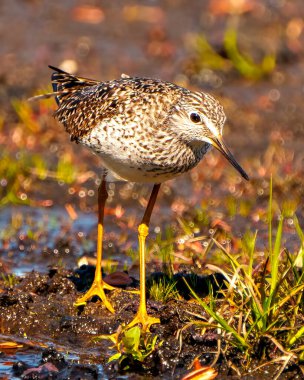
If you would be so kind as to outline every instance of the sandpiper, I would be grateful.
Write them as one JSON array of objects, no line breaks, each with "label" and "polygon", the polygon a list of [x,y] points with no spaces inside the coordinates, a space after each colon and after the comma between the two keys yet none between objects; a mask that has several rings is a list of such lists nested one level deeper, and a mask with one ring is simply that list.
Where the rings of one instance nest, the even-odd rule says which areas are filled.
[{"label": "sandpiper", "polygon": [[53,70],[52,79],[54,93],[38,96],[38,98],[55,96],[58,107],[54,115],[70,135],[72,141],[84,145],[100,156],[104,171],[98,193],[98,220],[97,261],[94,281],[90,289],[76,301],[76,305],[83,305],[92,297],[97,295],[109,311],[114,313],[114,309],[104,291],[115,289],[103,281],[101,273],[103,229],[105,203],[108,195],[106,186],[107,182],[118,180],[154,184],[144,215],[138,229],[140,268],[140,305],[137,313],[128,326],[139,324],[147,331],[152,324],[159,323],[159,319],[148,315],[146,307],[145,266],[145,240],[148,235],[150,218],[161,183],[188,171],[197,165],[212,146],[218,149],[240,173],[242,177],[248,180],[248,176],[235,159],[223,141],[222,136],[223,128],[226,118],[223,108],[213,96],[202,92],[193,92],[169,82],[160,80],[122,75],[120,79],[102,82],[72,75],[52,66],[48,66]]}]

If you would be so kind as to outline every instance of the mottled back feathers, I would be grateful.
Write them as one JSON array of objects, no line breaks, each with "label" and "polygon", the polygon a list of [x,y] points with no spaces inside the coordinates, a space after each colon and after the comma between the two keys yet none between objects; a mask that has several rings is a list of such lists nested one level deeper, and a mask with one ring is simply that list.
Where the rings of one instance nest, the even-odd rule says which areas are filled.
[{"label": "mottled back feathers", "polygon": [[101,157],[102,165],[107,171],[109,177],[135,182],[161,183],[193,168],[202,158],[212,145],[219,147],[226,156],[234,162],[231,155],[218,146],[220,140],[225,119],[225,115],[222,107],[217,100],[210,95],[202,92],[193,92],[169,82],[155,79],[132,77],[125,75],[116,80],[101,82],[72,75],[54,67],[50,66],[53,71],[52,77],[53,93],[35,97],[42,98],[55,97],[58,107],[54,114],[55,118],[61,123],[70,135],[71,139],[82,144]]},{"label": "mottled back feathers", "polygon": [[70,135],[72,140],[77,140],[86,135],[97,125],[106,119],[117,118],[119,122],[124,123],[132,121],[139,122],[141,118],[146,117],[162,120],[169,114],[171,108],[179,99],[184,89],[170,83],[152,79],[140,78],[131,78],[124,75],[121,79],[112,81],[100,82],[93,80],[74,76],[63,71],[50,66],[55,71],[52,75],[52,83],[58,108],[54,114],[55,118],[63,124]]}]

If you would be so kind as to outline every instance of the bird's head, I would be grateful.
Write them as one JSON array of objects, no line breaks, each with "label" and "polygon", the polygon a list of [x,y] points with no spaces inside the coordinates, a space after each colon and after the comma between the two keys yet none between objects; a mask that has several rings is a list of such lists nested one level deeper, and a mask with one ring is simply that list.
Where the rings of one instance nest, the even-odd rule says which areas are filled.
[{"label": "bird's head", "polygon": [[181,139],[194,148],[198,148],[204,145],[208,147],[213,146],[222,153],[225,157],[247,181],[249,177],[236,160],[224,142],[222,136],[223,128],[226,118],[223,108],[217,100],[210,95],[200,92],[190,92],[185,93],[177,104],[173,108],[170,119],[170,124],[174,126],[175,131]]}]

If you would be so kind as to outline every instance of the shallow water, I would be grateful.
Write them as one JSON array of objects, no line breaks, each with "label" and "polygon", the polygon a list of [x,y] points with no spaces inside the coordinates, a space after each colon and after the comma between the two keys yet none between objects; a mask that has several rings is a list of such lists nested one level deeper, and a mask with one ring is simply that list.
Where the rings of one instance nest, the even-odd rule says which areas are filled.
[{"label": "shallow water", "polygon": [[[3,268],[7,267],[8,271],[16,275],[21,276],[26,273],[33,270],[43,273],[47,273],[50,267],[63,266],[70,268],[76,267],[77,262],[82,256],[91,255],[96,251],[96,224],[97,222],[95,213],[88,213],[77,211],[78,216],[76,220],[72,220],[64,209],[59,207],[49,208],[36,208],[25,206],[20,206],[16,207],[7,207],[0,210],[0,249]],[[132,260],[121,253],[111,251],[111,260],[120,262],[124,265],[130,265]],[[116,235],[120,229],[109,219],[107,225],[107,229]],[[110,249],[113,244],[109,239],[106,243]],[[136,241],[136,233],[131,240]],[[105,248],[105,257],[107,257],[107,251]]]},{"label": "shallow water", "polygon": [[[13,366],[21,362],[25,367],[32,368],[37,367],[42,364],[41,361],[42,357],[41,352],[38,348],[26,346],[13,353],[7,353],[0,357],[0,377],[7,378],[14,380],[20,379],[20,377],[13,368]],[[104,372],[102,365],[93,363],[91,363],[89,359],[81,358],[78,354],[74,353],[69,353],[67,348],[64,357],[65,361],[71,365],[69,366],[78,365],[81,369],[81,364],[90,366],[91,365],[96,369],[97,375],[97,380],[108,380],[108,376]],[[59,371],[58,376],[63,379],[64,378],[62,372],[64,371]],[[80,369],[80,376],[82,376]],[[26,343],[26,340],[23,342]]]},{"label": "shallow water", "polygon": [[20,351],[14,354],[8,354],[4,356],[0,357],[0,376],[6,376],[10,379],[15,380],[20,379],[20,376],[14,376],[13,373],[13,365],[19,362],[20,361],[22,361],[30,366],[38,366],[39,363],[41,358],[41,354],[39,352],[35,353],[29,353],[25,351],[25,352]]}]

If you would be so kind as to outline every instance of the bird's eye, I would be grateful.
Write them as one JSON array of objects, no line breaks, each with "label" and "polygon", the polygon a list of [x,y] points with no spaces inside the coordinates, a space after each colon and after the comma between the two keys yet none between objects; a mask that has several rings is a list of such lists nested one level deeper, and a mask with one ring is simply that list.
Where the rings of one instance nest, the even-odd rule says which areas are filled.
[{"label": "bird's eye", "polygon": [[197,123],[201,122],[201,118],[199,114],[197,113],[191,113],[190,116],[190,120],[195,123]]}]

